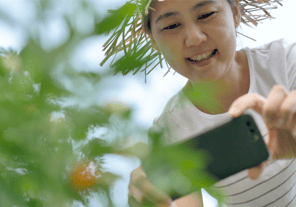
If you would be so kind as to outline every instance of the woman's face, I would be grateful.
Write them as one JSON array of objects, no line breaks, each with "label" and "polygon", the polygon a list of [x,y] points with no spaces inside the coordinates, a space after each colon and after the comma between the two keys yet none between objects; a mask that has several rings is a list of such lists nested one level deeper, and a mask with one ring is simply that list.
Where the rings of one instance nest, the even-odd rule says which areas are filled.
[{"label": "woman's face", "polygon": [[169,0],[161,1],[155,0],[152,6],[154,9],[151,16],[151,34],[157,46],[164,56],[167,61],[175,71],[193,81],[204,80],[212,80],[222,78],[232,69],[235,61],[236,47],[236,35],[235,28],[240,24],[240,14],[238,6],[232,8],[226,0]]}]

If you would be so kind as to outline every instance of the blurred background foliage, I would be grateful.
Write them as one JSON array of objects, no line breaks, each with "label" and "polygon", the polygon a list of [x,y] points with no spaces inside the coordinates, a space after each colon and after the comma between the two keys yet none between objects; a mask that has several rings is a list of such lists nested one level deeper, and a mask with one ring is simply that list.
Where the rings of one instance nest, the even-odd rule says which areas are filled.
[{"label": "blurred background foliage", "polygon": [[[82,105],[72,99],[81,99],[74,89],[69,89],[69,84],[84,91],[85,94],[89,94],[85,85],[95,86],[102,85],[102,81],[113,75],[113,69],[93,72],[75,70],[71,61],[74,52],[85,39],[99,35],[97,28],[106,17],[100,15],[93,7],[90,1],[76,1],[66,6],[64,1],[54,0],[27,0],[26,3],[30,5],[34,14],[30,22],[23,22],[10,16],[5,10],[0,8],[0,16],[2,23],[10,25],[20,25],[27,36],[27,40],[20,52],[13,49],[0,49],[0,176],[0,206],[89,206],[89,195],[100,194],[104,202],[104,206],[113,206],[110,191],[114,182],[119,176],[106,171],[103,166],[105,161],[102,155],[109,154],[122,154],[126,156],[137,155],[137,151],[128,151],[128,140],[132,137],[146,133],[143,129],[131,123],[132,108],[119,102],[112,102],[101,104],[90,103]],[[67,33],[63,40],[54,45],[48,45],[42,29],[52,18],[59,19]],[[84,26],[77,18],[84,18],[88,20]]]},{"label": "blurred background foliage", "polygon": [[[0,19],[2,23],[21,27],[27,38],[21,50],[5,49],[0,49],[0,206],[90,206],[91,198],[97,195],[100,199],[101,206],[113,206],[122,202],[112,195],[113,183],[120,178],[119,174],[109,172],[105,167],[107,161],[105,155],[118,155],[129,158],[133,157],[144,158],[149,151],[146,144],[147,140],[147,130],[133,120],[133,107],[123,103],[114,101],[102,102],[90,101],[92,96],[106,93],[109,87],[114,87],[115,82],[108,82],[113,75],[119,71],[124,71],[129,65],[118,65],[114,67],[90,71],[83,69],[83,63],[78,70],[73,59],[75,51],[88,39],[101,36],[118,26],[119,22],[113,22],[131,9],[120,8],[120,13],[116,12],[109,14],[99,11],[90,0],[63,1],[57,0],[23,0],[32,10],[30,21],[26,21],[12,17],[5,9],[0,7]],[[186,151],[164,155],[164,160],[175,160],[182,165],[182,172],[174,171],[171,175],[171,179],[177,181],[163,183],[164,189],[168,191],[180,189],[178,193],[185,194],[189,191],[180,186],[185,183],[193,183],[194,176],[186,177],[183,173],[195,166],[200,167],[201,163]],[[57,22],[63,30],[63,34],[59,41],[52,41],[51,33],[45,34],[52,21]],[[159,147],[160,141],[158,135],[151,138],[152,150]],[[109,164],[118,168],[122,167],[119,162]],[[155,179],[159,181],[166,174],[159,174]],[[156,159],[154,165],[159,166],[162,159]],[[193,190],[201,186],[193,184]],[[98,90],[94,95],[93,90]]]}]

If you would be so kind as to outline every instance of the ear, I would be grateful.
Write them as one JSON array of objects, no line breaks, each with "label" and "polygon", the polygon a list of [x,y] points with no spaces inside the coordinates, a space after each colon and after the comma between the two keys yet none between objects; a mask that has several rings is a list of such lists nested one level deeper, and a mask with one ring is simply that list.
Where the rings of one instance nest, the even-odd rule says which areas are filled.
[{"label": "ear", "polygon": [[240,25],[241,19],[241,13],[239,5],[239,0],[236,0],[236,2],[234,6],[232,8],[233,16],[235,27],[236,28]]}]

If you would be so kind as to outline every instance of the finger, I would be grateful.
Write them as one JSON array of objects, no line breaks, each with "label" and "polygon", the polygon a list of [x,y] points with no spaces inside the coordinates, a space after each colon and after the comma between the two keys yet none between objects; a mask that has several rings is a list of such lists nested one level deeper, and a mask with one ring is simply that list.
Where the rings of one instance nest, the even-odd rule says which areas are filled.
[{"label": "finger", "polygon": [[128,194],[128,199],[136,206],[135,201],[140,204],[142,201],[144,197],[143,193],[136,187],[134,183],[136,182],[140,182],[141,180],[146,179],[146,176],[144,172],[141,167],[139,167],[135,169],[131,172],[130,178],[130,182],[128,186],[129,191]]},{"label": "finger", "polygon": [[139,182],[135,183],[135,186],[141,191],[145,198],[149,200],[157,203],[161,203],[164,205],[170,205],[172,201],[172,199],[165,193],[156,187],[147,179],[147,178]]},{"label": "finger", "polygon": [[149,206],[153,207],[157,205],[158,206],[163,206],[161,207],[170,206],[171,202],[163,202],[159,203],[159,201],[150,197],[147,195],[143,195],[143,193],[138,189],[134,186],[133,185],[129,185],[128,203],[132,206],[130,207],[143,206]]},{"label": "finger", "polygon": [[296,140],[296,113],[294,110],[296,109],[293,109],[294,112],[290,112],[292,113],[291,116],[290,120],[289,120],[287,125],[288,125],[292,135]]},{"label": "finger", "polygon": [[131,207],[140,207],[141,205],[136,199],[132,197],[128,197],[128,203],[130,206]]},{"label": "finger", "polygon": [[280,119],[282,123],[278,123],[278,127],[281,127],[287,129],[293,129],[296,123],[295,124],[296,114],[295,116],[296,110],[296,90],[290,92],[286,98],[283,102],[280,109]]},{"label": "finger", "polygon": [[260,164],[254,167],[249,169],[248,173],[248,177],[253,180],[255,180],[262,174],[264,165],[263,163]]},{"label": "finger", "polygon": [[134,186],[137,190],[141,192],[141,196],[142,195],[144,200],[147,199],[153,202],[166,204],[170,204],[172,201],[172,200],[168,195],[157,188],[148,180],[145,173],[141,167],[137,167],[132,173],[131,176],[131,180],[132,186]]},{"label": "finger", "polygon": [[152,201],[148,199],[144,199],[142,203],[141,202],[141,206],[146,207],[156,207],[159,205],[154,201]]},{"label": "finger", "polygon": [[266,141],[266,145],[269,149],[270,148],[272,143],[273,143],[274,138],[274,134],[273,129],[272,127],[266,126],[266,127],[268,131],[268,137]]},{"label": "finger", "polygon": [[279,159],[280,155],[279,157],[280,150],[279,147],[280,145],[279,140],[276,134],[277,134],[277,129],[276,129],[273,127],[267,126],[269,136],[266,142],[266,146],[267,146],[271,154],[273,160],[275,160]]},{"label": "finger", "polygon": [[269,162],[268,160],[264,161],[262,164],[263,168],[267,166]]},{"label": "finger", "polygon": [[248,109],[254,109],[257,113],[261,114],[264,104],[264,99],[260,96],[257,94],[253,93],[249,93],[242,96],[235,100],[230,107],[229,111],[230,117],[231,115],[234,119],[235,118],[243,114],[244,111]]},{"label": "finger", "polygon": [[270,126],[277,126],[278,124],[279,119],[280,111],[281,106],[288,94],[286,90],[283,86],[277,85],[273,87],[268,97],[265,102],[263,110],[262,116],[266,123]]},{"label": "finger", "polygon": [[296,126],[295,124],[291,131],[291,133],[296,143]]},{"label": "finger", "polygon": [[278,129],[277,131],[278,135],[276,140],[277,145],[276,152],[277,157],[274,158],[277,159],[290,159],[296,156],[296,144],[295,140],[292,135],[290,131],[285,129]]},{"label": "finger", "polygon": [[129,189],[128,198],[131,198],[135,200],[139,203],[141,203],[143,200],[144,196],[142,192],[133,185],[131,185],[133,184],[129,185]]},{"label": "finger", "polygon": [[146,178],[146,175],[141,166],[137,167],[139,168],[134,169],[131,173],[130,178],[131,182],[135,183],[136,182],[139,180],[144,179],[142,178]]}]

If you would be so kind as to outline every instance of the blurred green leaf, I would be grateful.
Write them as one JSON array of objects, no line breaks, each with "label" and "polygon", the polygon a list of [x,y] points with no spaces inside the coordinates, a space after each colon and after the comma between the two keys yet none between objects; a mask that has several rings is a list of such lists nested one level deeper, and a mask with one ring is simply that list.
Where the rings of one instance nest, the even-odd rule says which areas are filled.
[{"label": "blurred green leaf", "polygon": [[113,153],[113,151],[111,147],[107,145],[106,141],[96,138],[91,140],[88,143],[82,147],[81,151],[84,155],[90,159],[94,159],[108,153]]},{"label": "blurred green leaf", "polygon": [[104,18],[101,22],[96,25],[96,32],[94,33],[101,34],[107,33],[119,26],[127,17],[128,20],[132,16],[136,9],[136,5],[130,2],[127,2],[127,3],[118,9],[116,10],[109,10],[110,15]]},{"label": "blurred green leaf", "polygon": [[68,108],[64,109],[65,116],[69,118],[71,127],[70,134],[73,139],[84,139],[86,138],[86,134],[88,130],[91,125],[100,125],[108,123],[108,120],[109,116],[101,107],[97,106],[92,106],[86,109],[80,109],[76,107]]}]

